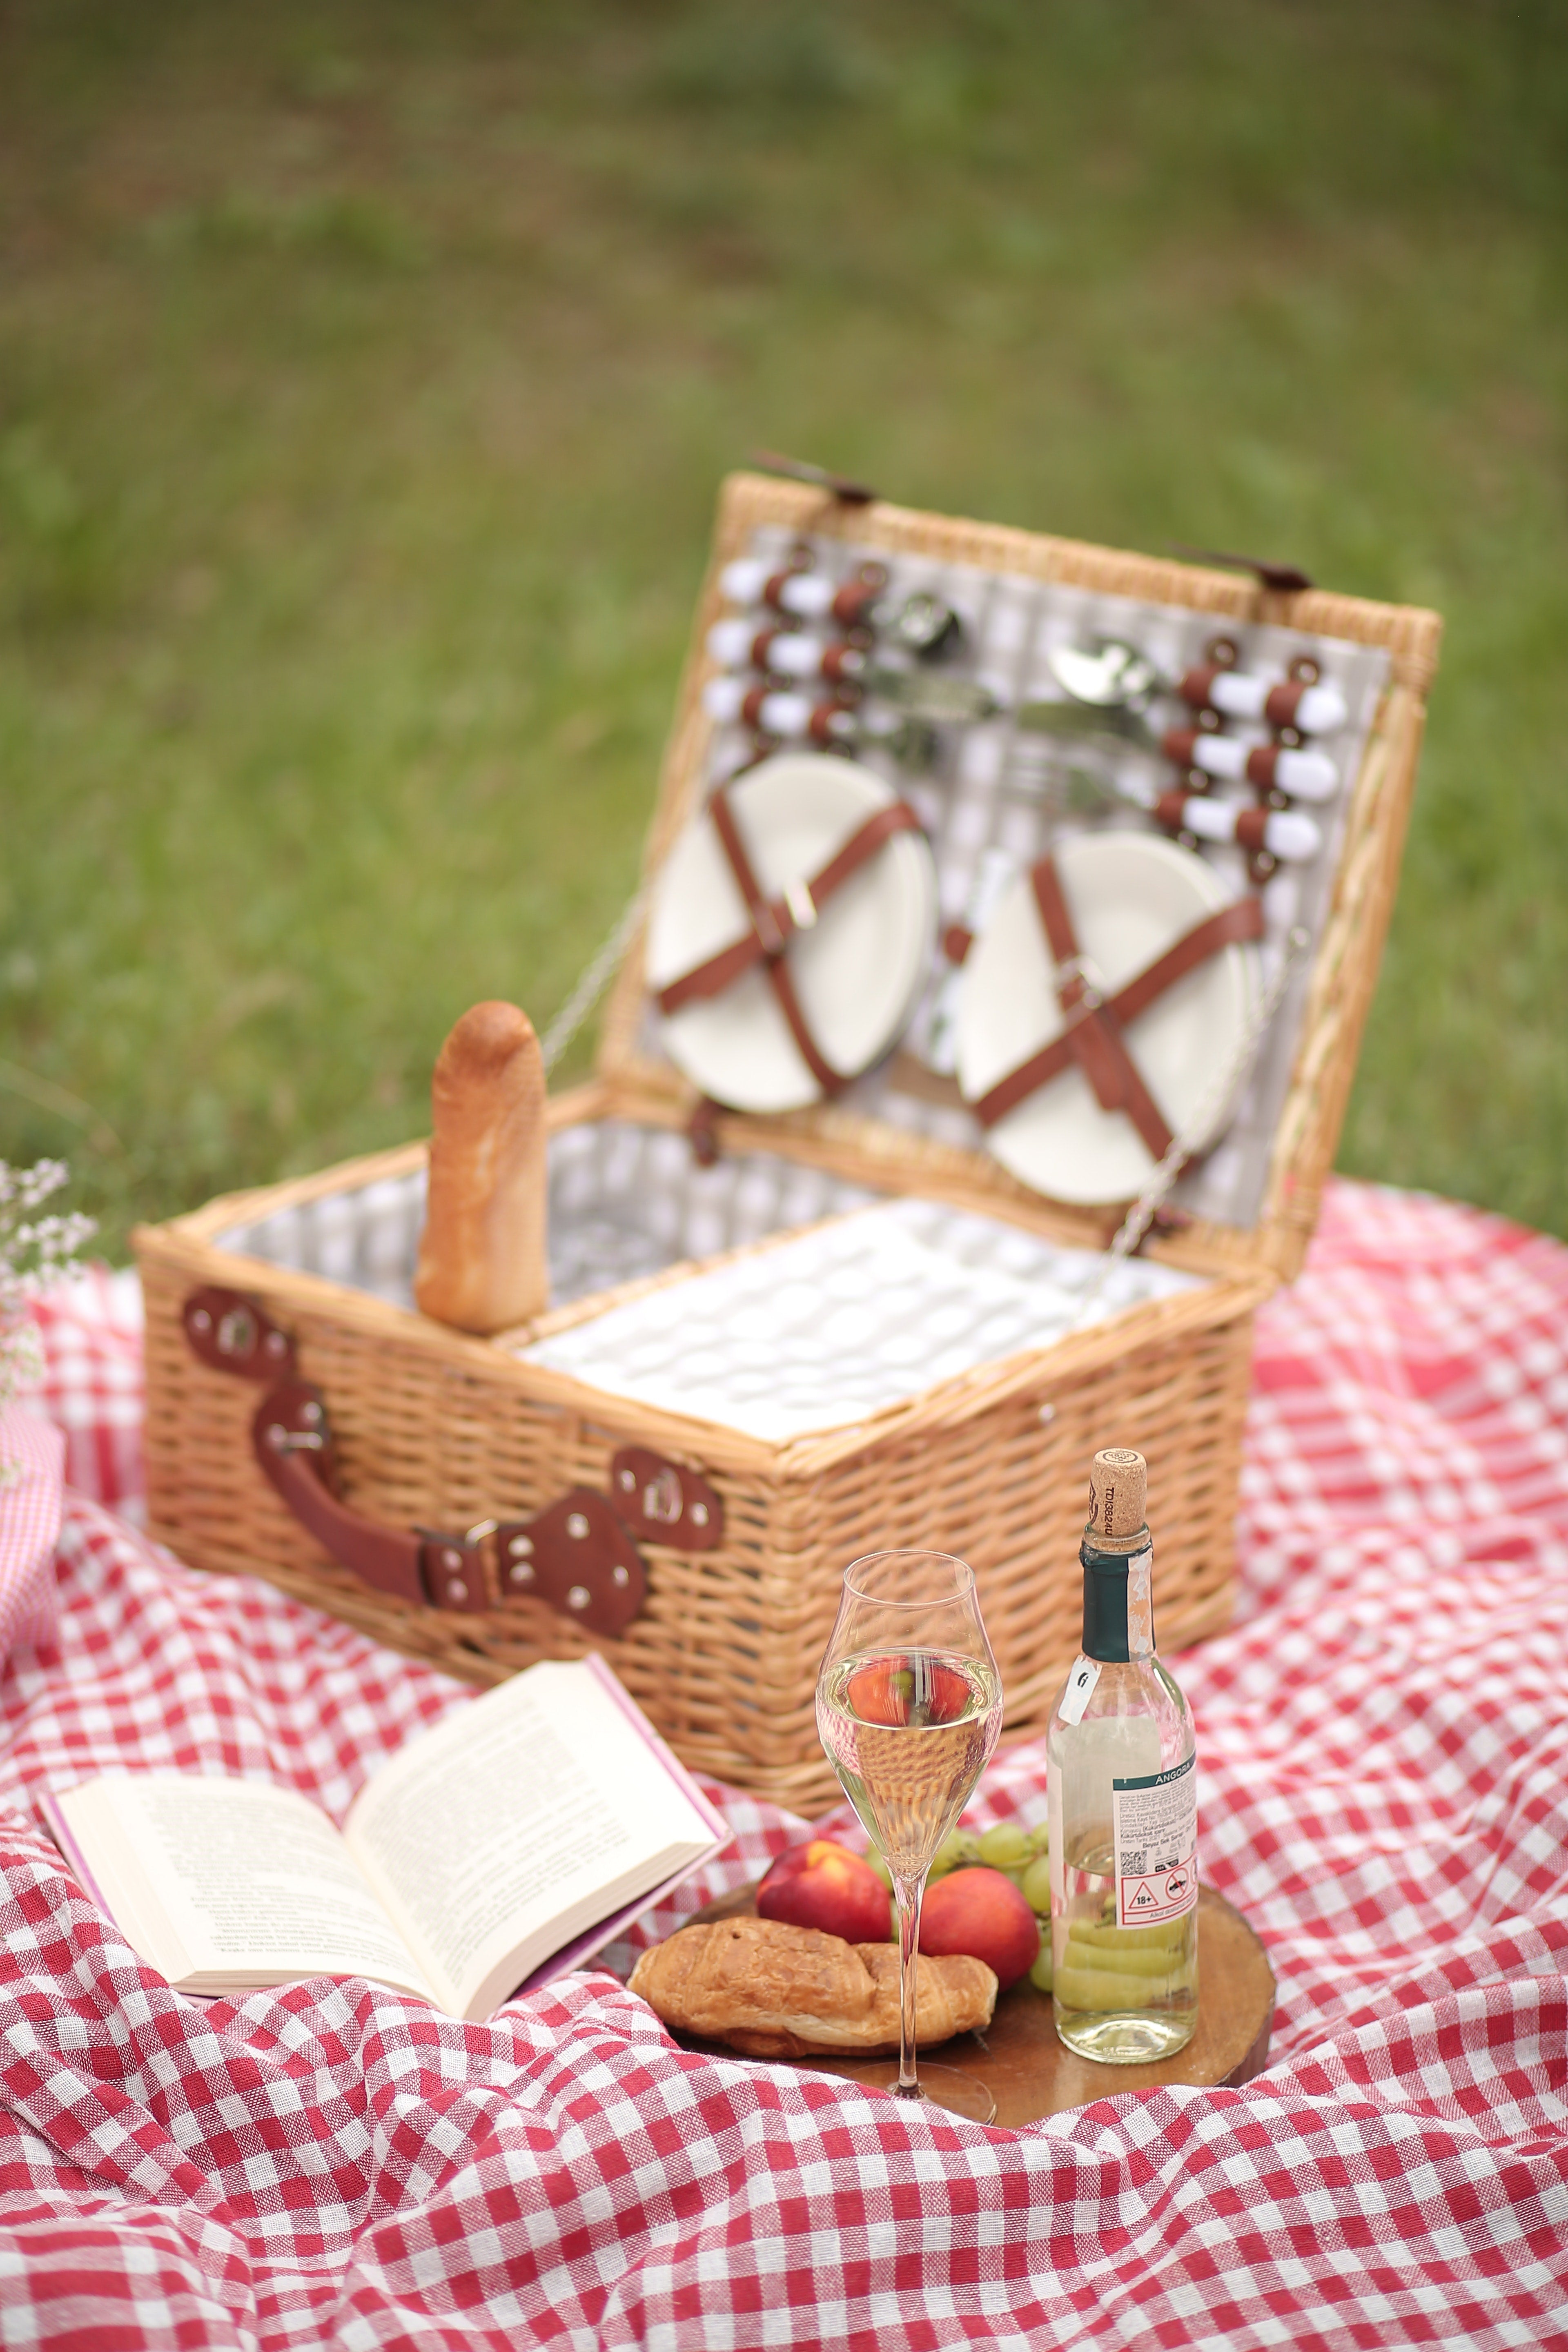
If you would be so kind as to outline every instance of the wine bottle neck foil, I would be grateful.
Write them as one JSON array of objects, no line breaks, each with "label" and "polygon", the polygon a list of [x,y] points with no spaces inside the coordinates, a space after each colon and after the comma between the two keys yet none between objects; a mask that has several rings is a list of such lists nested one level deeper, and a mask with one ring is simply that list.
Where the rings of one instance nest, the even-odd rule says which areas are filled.
[{"label": "wine bottle neck foil", "polygon": [[1084,1574],[1082,1652],[1086,1656],[1107,1663],[1128,1663],[1153,1656],[1155,1647],[1152,1595],[1152,1546],[1146,1533],[1141,1549],[1131,1552],[1100,1550],[1086,1534],[1079,1549]]}]

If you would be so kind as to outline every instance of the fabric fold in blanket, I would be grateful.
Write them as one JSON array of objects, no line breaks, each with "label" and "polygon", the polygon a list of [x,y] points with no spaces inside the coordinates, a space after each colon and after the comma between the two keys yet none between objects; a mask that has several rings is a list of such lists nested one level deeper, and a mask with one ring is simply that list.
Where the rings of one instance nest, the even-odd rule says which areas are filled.
[{"label": "fabric fold in blanket", "polygon": [[[1272,2064],[1242,2089],[1107,2095],[1018,2135],[984,2130],[809,2073],[683,2054],[608,1972],[583,1973],[468,2028],[364,1983],[312,1983],[227,2003],[185,2000],[141,1967],[35,1827],[32,1797],[119,1763],[260,1774],[302,1788],[340,1818],[363,1778],[402,1739],[471,1695],[258,1585],[187,1571],[87,1499],[67,1505],[55,1644],[16,1655],[0,1684],[4,1971],[0,1978],[0,2340],[42,2346],[340,2347],[731,2346],[1479,2347],[1568,2344],[1568,1250],[1468,1210],[1338,1183],[1306,1276],[1261,1317],[1241,1525],[1239,1622],[1179,1662],[1199,1728],[1201,1871],[1258,1927],[1280,1981]],[[643,1941],[803,1833],[787,1815],[726,1791],[737,1841],[637,1933]],[[974,1817],[1043,1816],[1043,1757],[1037,1743],[1004,1753]]]}]

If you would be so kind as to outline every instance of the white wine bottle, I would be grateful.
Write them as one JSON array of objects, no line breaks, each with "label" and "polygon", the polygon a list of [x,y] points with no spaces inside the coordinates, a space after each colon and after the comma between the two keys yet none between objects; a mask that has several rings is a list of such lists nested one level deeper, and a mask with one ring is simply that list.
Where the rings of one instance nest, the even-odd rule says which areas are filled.
[{"label": "white wine bottle", "polygon": [[1190,1715],[1184,1696],[1155,1654],[1152,1596],[1152,1545],[1145,1519],[1146,1466],[1142,1454],[1123,1448],[1097,1453],[1090,1475],[1090,1511],[1080,1546],[1084,1587],[1082,1648],[1057,1700],[1047,1731],[1054,2016],[1059,2040],[1080,2055],[1114,2063],[1143,2063],[1171,2055],[1191,2041],[1197,2015],[1196,1752]]}]

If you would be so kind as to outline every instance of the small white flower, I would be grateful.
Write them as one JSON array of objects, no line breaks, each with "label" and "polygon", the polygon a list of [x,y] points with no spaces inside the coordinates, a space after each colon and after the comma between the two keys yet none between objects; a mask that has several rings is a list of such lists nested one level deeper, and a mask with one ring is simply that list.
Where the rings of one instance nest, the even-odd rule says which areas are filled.
[{"label": "small white flower", "polygon": [[[77,1213],[36,1217],[31,1213],[67,1182],[69,1171],[64,1161],[42,1160],[28,1169],[17,1169],[0,1160],[0,1407],[42,1374],[43,1360],[37,1330],[28,1310],[28,1302],[42,1291],[80,1271],[77,1253],[96,1230],[94,1220]],[[15,1475],[15,1467],[0,1460],[0,1486]]]}]

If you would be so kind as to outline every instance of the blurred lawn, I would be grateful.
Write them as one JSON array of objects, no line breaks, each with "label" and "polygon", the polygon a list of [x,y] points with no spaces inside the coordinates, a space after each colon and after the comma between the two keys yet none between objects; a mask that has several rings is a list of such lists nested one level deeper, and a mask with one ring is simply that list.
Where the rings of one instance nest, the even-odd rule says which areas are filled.
[{"label": "blurred lawn", "polygon": [[432,1055],[467,1002],[506,993],[547,1021],[630,888],[721,471],[760,442],[863,473],[901,499],[1157,551],[1174,539],[1260,549],[1345,590],[1436,604],[1450,624],[1406,873],[1341,1164],[1478,1200],[1567,1234],[1568,531],[1563,397],[1568,369],[1568,14],[1557,0],[1310,0],[1264,8],[1252,0],[886,0],[701,5],[281,0],[258,12],[163,0],[14,0],[0,8],[0,1157],[67,1152],[114,1249],[128,1222],[422,1130]]}]

